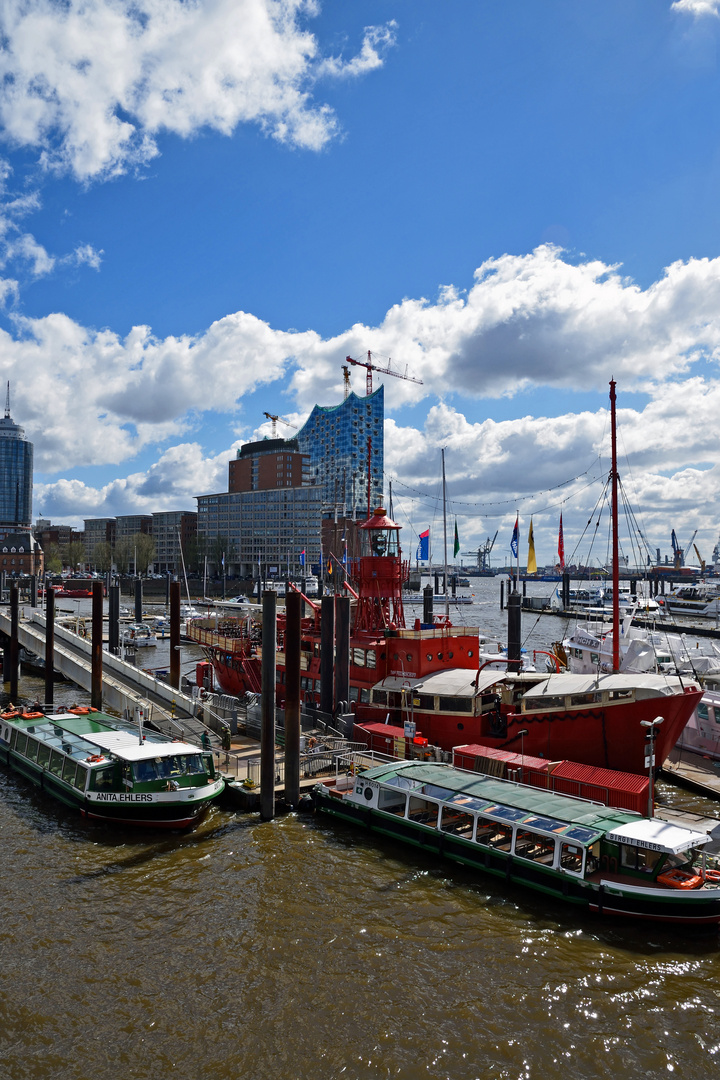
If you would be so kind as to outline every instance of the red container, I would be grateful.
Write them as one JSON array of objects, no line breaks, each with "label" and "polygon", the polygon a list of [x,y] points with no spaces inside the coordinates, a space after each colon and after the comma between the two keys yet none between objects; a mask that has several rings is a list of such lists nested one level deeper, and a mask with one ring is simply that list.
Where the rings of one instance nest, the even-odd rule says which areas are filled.
[{"label": "red container", "polygon": [[474,744],[453,748],[453,763],[456,767],[496,777],[519,781],[528,785],[645,814],[648,806],[649,777],[566,761],[552,762],[544,759]]}]

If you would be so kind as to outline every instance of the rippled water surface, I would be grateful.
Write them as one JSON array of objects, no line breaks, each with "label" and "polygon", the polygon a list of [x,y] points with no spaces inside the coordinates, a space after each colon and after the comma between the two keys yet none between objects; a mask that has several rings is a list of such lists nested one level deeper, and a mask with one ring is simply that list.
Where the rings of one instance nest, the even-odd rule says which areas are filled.
[{"label": "rippled water surface", "polygon": [[[654,1077],[669,1074],[693,1080],[715,1074],[720,1064],[720,958],[717,935],[628,923],[608,923],[418,853],[329,819],[293,815],[262,825],[257,818],[214,809],[196,830],[187,834],[131,833],[84,823],[7,770],[0,771],[0,1076],[20,1080],[170,1077],[320,1080],[324,1078],[452,1078]],[[718,813],[718,807],[662,786],[663,799],[702,812]]]},{"label": "rippled water surface", "polygon": [[718,1065],[720,976],[717,936],[629,924],[605,924],[567,909],[550,909],[545,901],[325,819],[289,816],[271,823],[215,809],[192,834],[138,835],[85,825],[5,770],[0,775],[0,1073],[14,1079],[59,1077],[342,1077],[540,1077],[567,1074],[584,1077],[653,1076],[670,1071],[684,1077],[701,1077]]}]

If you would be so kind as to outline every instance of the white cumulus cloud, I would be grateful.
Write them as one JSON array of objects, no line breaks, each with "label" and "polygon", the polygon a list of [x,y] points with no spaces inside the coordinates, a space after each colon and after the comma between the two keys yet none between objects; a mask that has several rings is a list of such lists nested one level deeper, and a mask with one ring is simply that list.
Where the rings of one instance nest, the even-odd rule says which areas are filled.
[{"label": "white cumulus cloud", "polygon": [[157,136],[165,130],[187,138],[206,126],[228,135],[241,123],[255,123],[278,140],[300,147],[319,149],[337,132],[337,120],[329,106],[312,101],[311,90],[318,76],[358,76],[382,64],[382,52],[393,42],[394,27],[367,28],[360,52],[355,58],[323,61],[316,38],[302,24],[318,10],[312,0],[82,0],[6,0],[0,15],[3,79],[0,83],[0,125],[9,144],[37,149],[46,167],[69,171],[83,181],[120,173],[157,155]]}]

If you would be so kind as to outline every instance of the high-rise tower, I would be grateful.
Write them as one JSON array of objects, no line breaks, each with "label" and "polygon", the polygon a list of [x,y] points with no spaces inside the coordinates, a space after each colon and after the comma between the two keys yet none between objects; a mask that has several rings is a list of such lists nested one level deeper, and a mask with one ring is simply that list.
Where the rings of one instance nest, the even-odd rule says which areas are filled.
[{"label": "high-rise tower", "polygon": [[24,429],[15,423],[10,416],[10,385],[8,381],[4,419],[0,419],[0,528],[30,528],[32,519],[33,444],[25,438]]}]

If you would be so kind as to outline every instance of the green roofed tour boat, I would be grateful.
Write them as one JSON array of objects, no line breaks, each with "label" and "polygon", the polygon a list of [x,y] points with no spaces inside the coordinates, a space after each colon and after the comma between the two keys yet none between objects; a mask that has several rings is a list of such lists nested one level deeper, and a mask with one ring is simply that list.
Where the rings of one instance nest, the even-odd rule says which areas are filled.
[{"label": "green roofed tour boat", "polygon": [[572,797],[460,770],[445,764],[389,761],[352,775],[337,774],[335,780],[317,784],[313,792],[316,809],[412,844],[433,853],[601,914],[696,924],[720,922],[720,870],[716,859],[703,850],[712,838],[705,832]]},{"label": "green roofed tour boat", "polygon": [[62,802],[79,810],[84,817],[122,824],[184,829],[196,822],[213,799],[222,793],[225,781],[216,775],[212,755],[189,743],[168,740],[163,736],[89,708],[75,708],[56,714],[15,710],[0,713],[0,760]]}]

